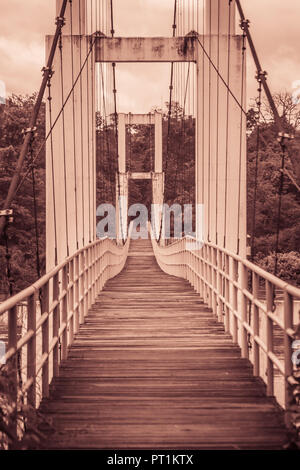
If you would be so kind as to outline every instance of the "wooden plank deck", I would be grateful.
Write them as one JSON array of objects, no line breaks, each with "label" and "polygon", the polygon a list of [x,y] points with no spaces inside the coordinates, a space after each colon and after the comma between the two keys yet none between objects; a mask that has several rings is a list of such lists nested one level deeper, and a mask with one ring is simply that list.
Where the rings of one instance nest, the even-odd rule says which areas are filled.
[{"label": "wooden plank deck", "polygon": [[47,448],[52,449],[280,449],[286,441],[286,433],[283,422],[283,415],[273,399],[266,397],[264,387],[260,380],[253,377],[251,364],[240,357],[240,350],[224,332],[223,326],[214,319],[210,311],[186,281],[167,275],[161,271],[151,253],[151,241],[133,241],[126,267],[121,274],[109,281],[89,313],[70,350],[68,359],[61,367],[60,376],[53,383],[50,399],[42,403],[41,410],[47,417],[52,417],[56,432],[49,436]]}]

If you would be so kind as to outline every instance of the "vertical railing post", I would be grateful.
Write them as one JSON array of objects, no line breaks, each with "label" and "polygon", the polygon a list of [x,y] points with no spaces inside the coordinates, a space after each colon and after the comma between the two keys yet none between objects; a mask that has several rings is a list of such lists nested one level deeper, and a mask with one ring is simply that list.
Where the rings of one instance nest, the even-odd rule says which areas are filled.
[{"label": "vertical railing post", "polygon": [[79,328],[80,303],[80,254],[77,254],[74,260],[74,266],[75,286],[75,295],[74,300],[75,304],[74,321],[74,331],[75,335],[78,332]]},{"label": "vertical railing post", "polygon": [[208,299],[208,304],[209,308],[212,308],[213,297],[213,293],[211,285],[212,285],[212,269],[211,265],[212,261],[212,253],[211,248],[209,245],[207,249],[208,251],[208,270],[207,275],[208,273],[208,278],[207,280],[209,284],[208,291],[209,296]]},{"label": "vertical railing post", "polygon": [[[284,293],[284,350],[285,377],[285,409],[289,410],[290,407],[293,400],[292,395],[292,389],[287,380],[291,376],[293,372],[292,356],[293,352],[292,346],[293,340],[287,332],[290,328],[291,331],[293,328],[293,297],[285,291]],[[286,423],[289,427],[290,423],[290,415],[289,411],[286,415]]]},{"label": "vertical railing post", "polygon": [[222,297],[222,276],[221,272],[222,268],[222,252],[218,250],[217,253],[217,290],[218,294],[217,303],[217,317],[219,322],[223,322],[222,307],[222,302],[220,298],[221,295]]},{"label": "vertical railing post", "polygon": [[105,284],[106,280],[106,274],[107,260],[106,243],[106,239],[103,243],[103,247],[102,264],[102,272],[103,270],[102,279],[102,289]]},{"label": "vertical railing post", "polygon": [[85,275],[84,271],[85,267],[84,258],[84,251],[82,251],[79,256],[79,277],[80,301],[79,318],[79,322],[80,324],[84,323],[85,309],[85,298],[84,294],[85,288]]},{"label": "vertical railing post", "polygon": [[69,325],[69,342],[70,346],[73,343],[74,335],[75,310],[75,258],[74,258],[70,261],[69,268],[69,282],[71,286],[69,290],[68,303],[69,301],[69,309],[71,313],[72,311],[72,317],[70,318]]},{"label": "vertical railing post", "polygon": [[230,333],[230,310],[228,306],[228,305],[230,301],[230,282],[228,278],[230,274],[229,257],[226,253],[225,255],[225,298],[226,302],[225,309],[225,331],[229,333]]},{"label": "vertical railing post", "polygon": [[[254,338],[253,343],[253,370],[254,376],[260,376],[260,349],[257,343]],[[253,326],[254,336],[259,337],[260,333],[259,320],[259,307],[254,303],[252,304],[253,312]],[[259,276],[253,271],[252,276],[253,296],[254,300],[258,300],[259,290]]]},{"label": "vertical railing post", "polygon": [[101,290],[101,245],[99,242],[97,245],[98,252],[97,257],[98,257],[97,268],[97,280],[98,278],[97,285],[97,296],[98,296]]},{"label": "vertical railing post", "polygon": [[204,257],[203,265],[203,269],[204,287],[204,301],[206,304],[208,300],[208,296],[207,281],[207,246],[206,244],[203,248],[203,259]]},{"label": "vertical railing post", "polygon": [[42,295],[42,308],[41,317],[46,313],[47,317],[42,326],[42,356],[46,355],[47,357],[43,365],[42,370],[42,394],[43,398],[47,398],[49,395],[49,281],[43,286]]},{"label": "vertical railing post", "polygon": [[67,358],[68,344],[68,266],[67,264],[63,267],[62,272],[62,290],[63,294],[62,305],[62,323],[64,326],[64,330],[62,334],[61,346],[62,350],[62,360],[66,360]]},{"label": "vertical railing post", "polygon": [[92,272],[92,249],[90,246],[87,250],[87,304],[86,315],[92,303]]},{"label": "vertical railing post", "polygon": [[104,264],[103,261],[103,251],[102,249],[103,247],[101,242],[100,252],[99,261],[99,274],[100,272],[99,281],[99,291],[97,292],[101,292],[102,291],[103,283],[102,284],[103,276],[103,272],[102,274]]},{"label": "vertical railing post", "polygon": [[32,337],[27,344],[27,380],[32,379],[32,384],[29,389],[27,394],[28,402],[32,407],[36,408],[36,296],[34,292],[28,299],[27,327],[27,331],[33,331],[34,333]]},{"label": "vertical railing post", "polygon": [[186,247],[186,259],[187,275],[187,279],[190,284],[190,276],[191,272],[190,267],[190,254],[189,249],[188,251]]},{"label": "vertical railing post", "polygon": [[184,238],[181,242],[181,244],[182,252],[181,250],[182,262],[183,272],[184,278],[188,280],[188,256],[185,239]]},{"label": "vertical railing post", "polygon": [[217,257],[216,248],[212,248],[212,261],[213,267],[212,274],[213,298],[213,307],[212,305],[214,315],[217,315],[217,310],[218,298],[216,293],[217,289]]},{"label": "vertical railing post", "polygon": [[[267,311],[267,316],[266,320],[267,326],[267,353],[273,352],[274,345],[273,332],[273,322],[271,318],[269,318],[269,312],[272,312],[274,297],[274,287],[270,281],[266,281],[266,289]],[[267,355],[267,396],[274,396],[274,369],[272,360]]]},{"label": "vertical railing post", "polygon": [[95,245],[93,245],[91,250],[92,256],[92,260],[91,277],[92,286],[91,299],[91,304],[93,304],[95,299],[95,265],[96,261],[95,256],[96,255],[95,250]]},{"label": "vertical railing post", "polygon": [[241,315],[242,319],[241,332],[241,350],[243,358],[249,358],[248,341],[248,333],[246,327],[245,329],[245,324],[247,324],[247,298],[244,292],[246,290],[248,290],[248,271],[246,267],[240,262],[241,278]]},{"label": "vertical railing post", "polygon": [[[16,413],[18,409],[18,353],[15,353],[9,361],[9,375],[11,387],[11,399],[14,404]],[[12,348],[16,351],[17,347],[17,307],[15,304],[8,312],[8,351]],[[11,428],[11,432],[15,437],[17,434],[17,417],[15,413],[14,421]]]},{"label": "vertical railing post", "polygon": [[96,298],[97,280],[97,264],[98,260],[97,255],[97,245],[93,245],[93,286],[92,299],[92,303],[94,303]]},{"label": "vertical railing post", "polygon": [[83,287],[84,303],[84,320],[88,311],[89,305],[89,275],[88,277],[89,271],[89,258],[88,249],[87,249],[83,251],[83,264],[84,262],[83,269],[83,275],[84,283],[83,281],[84,289]]},{"label": "vertical railing post", "polygon": [[190,250],[191,264],[192,269],[191,274],[191,283],[194,288],[195,286],[195,258],[193,250]]},{"label": "vertical railing post", "polygon": [[[238,342],[238,320],[235,312],[238,312],[238,289],[236,285],[232,284],[232,295],[233,317],[233,331],[232,333],[233,341],[236,345]],[[233,282],[237,283],[238,281],[238,261],[234,259],[232,261],[232,276]]]},{"label": "vertical railing post", "polygon": [[53,276],[53,302],[58,302],[53,311],[53,339],[58,339],[53,349],[53,377],[57,377],[59,374],[59,335],[60,313],[60,305],[58,301],[59,299],[59,272]]},{"label": "vertical railing post", "polygon": [[200,295],[202,295],[201,290],[200,272],[200,264],[201,262],[199,258],[199,253],[198,251],[198,255],[196,259],[196,264],[197,280],[197,293]]}]

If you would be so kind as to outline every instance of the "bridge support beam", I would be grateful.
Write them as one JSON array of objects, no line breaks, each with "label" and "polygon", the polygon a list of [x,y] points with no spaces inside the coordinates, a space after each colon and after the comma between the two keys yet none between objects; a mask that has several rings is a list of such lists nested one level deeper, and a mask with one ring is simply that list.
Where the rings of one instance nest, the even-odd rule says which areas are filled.
[{"label": "bridge support beam", "polygon": [[[46,153],[46,266],[48,270],[81,247],[85,246],[96,238],[96,186],[95,179],[96,171],[95,106],[95,61],[94,50],[89,55],[90,45],[90,38],[85,35],[85,1],[72,2],[72,15],[73,33],[81,35],[74,36],[64,35],[70,33],[70,4],[68,3],[61,44],[62,48],[56,51],[53,67],[54,74],[51,80],[51,101],[47,100],[46,115],[46,128],[48,134],[51,124],[58,118],[51,137],[47,140]],[[48,55],[52,42],[53,36],[46,36],[46,54]],[[65,105],[63,112],[58,115],[73,85],[74,89]],[[62,1],[57,1],[58,13]],[[81,75],[80,71],[86,59],[86,63]],[[76,78],[80,75],[79,79],[75,85]]]},{"label": "bridge support beam", "polygon": [[[233,94],[245,109],[246,100],[245,85],[245,59],[243,62],[243,42],[242,37],[233,35],[235,22],[235,5],[232,1],[230,8],[228,2],[220,2],[221,9],[220,14],[222,20],[220,26],[220,35],[216,34],[216,22],[219,1],[207,0],[207,17],[206,30],[213,33],[198,37],[206,51],[211,50],[211,62],[207,57],[200,44],[198,48],[197,67],[197,122],[196,155],[196,203],[204,205],[204,234],[205,241],[210,241],[246,257],[246,117],[232,95]],[[228,36],[229,14],[230,13],[231,34]],[[229,83],[230,92],[223,82],[220,77]],[[212,64],[218,64],[219,76]],[[200,234],[200,226],[196,228]]]}]

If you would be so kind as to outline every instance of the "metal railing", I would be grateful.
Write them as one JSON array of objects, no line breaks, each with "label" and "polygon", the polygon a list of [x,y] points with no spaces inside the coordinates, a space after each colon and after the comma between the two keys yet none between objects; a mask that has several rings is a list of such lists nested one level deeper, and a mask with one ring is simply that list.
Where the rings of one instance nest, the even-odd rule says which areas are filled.
[{"label": "metal railing", "polygon": [[[300,290],[265,271],[255,264],[211,243],[204,243],[203,249],[195,251],[189,248],[191,237],[183,238],[166,247],[161,247],[152,235],[152,244],[157,261],[162,270],[169,274],[187,279],[194,288],[203,298],[219,321],[224,323],[225,331],[232,335],[233,342],[239,344],[243,358],[248,358],[252,362],[254,375],[262,377],[266,383],[267,395],[272,397],[274,393],[275,374],[284,378],[283,385],[284,389],[282,406],[287,410],[293,403],[295,397],[294,388],[297,383],[293,375],[295,368],[292,361],[293,349],[293,343],[299,333],[296,326],[299,322],[299,312],[294,309],[295,304],[299,307]],[[283,295],[282,310],[282,316],[277,313],[280,302],[274,300],[277,290]]]},{"label": "metal railing", "polygon": [[[36,407],[41,399],[49,396],[49,385],[53,377],[58,376],[60,361],[67,359],[68,347],[73,343],[74,335],[79,331],[79,325],[83,323],[90,307],[105,284],[107,280],[117,275],[123,268],[126,262],[130,240],[129,236],[126,243],[123,247],[118,247],[114,241],[107,238],[96,241],[81,249],[61,263],[31,286],[0,304],[0,316],[8,314],[8,348],[5,356],[6,364],[9,369],[12,382],[13,399],[16,403],[19,393],[32,406]],[[25,303],[25,326],[21,327],[18,320],[17,307],[20,302]],[[20,375],[20,357],[22,362],[22,372]],[[37,398],[38,386],[42,390]]]}]

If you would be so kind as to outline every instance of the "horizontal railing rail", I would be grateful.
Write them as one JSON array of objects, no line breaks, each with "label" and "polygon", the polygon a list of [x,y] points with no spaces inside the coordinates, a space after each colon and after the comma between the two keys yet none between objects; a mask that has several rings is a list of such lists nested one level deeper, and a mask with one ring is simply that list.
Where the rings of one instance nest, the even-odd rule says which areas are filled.
[{"label": "horizontal railing rail", "polygon": [[[202,249],[194,250],[190,247],[191,237],[180,239],[165,247],[160,246],[152,234],[151,238],[154,252],[158,263],[162,270],[169,274],[187,279],[208,305],[219,321],[224,323],[225,331],[231,334],[234,342],[240,345],[242,357],[250,359],[253,365],[254,376],[261,376],[266,383],[268,396],[279,395],[274,393],[274,387],[278,377],[282,377],[282,399],[280,404],[288,411],[295,402],[295,383],[294,375],[296,367],[293,363],[292,358],[294,353],[293,342],[299,338],[300,289],[272,275],[253,263],[211,243],[204,243]],[[275,300],[277,290],[283,297],[283,301]]]},{"label": "horizontal railing rail", "polygon": [[[49,396],[49,386],[53,377],[58,376],[60,363],[67,358],[68,348],[73,343],[74,335],[79,331],[79,325],[84,322],[89,309],[104,286],[107,280],[117,275],[123,268],[126,262],[130,241],[130,229],[129,236],[124,246],[118,246],[113,240],[106,238],[96,241],[81,249],[54,268],[31,286],[3,302],[0,306],[0,316],[7,315],[8,333],[8,345],[5,360],[11,382],[12,398],[16,404],[18,396],[22,394],[22,401],[36,408],[42,399]],[[18,315],[18,306],[22,303],[25,317],[22,322]]]}]

